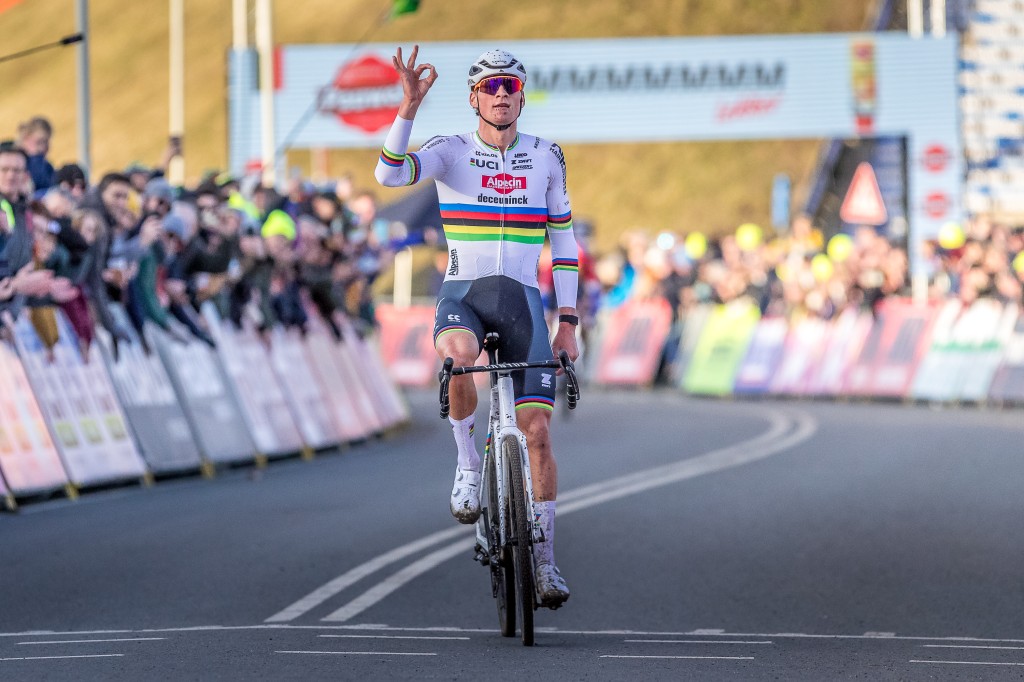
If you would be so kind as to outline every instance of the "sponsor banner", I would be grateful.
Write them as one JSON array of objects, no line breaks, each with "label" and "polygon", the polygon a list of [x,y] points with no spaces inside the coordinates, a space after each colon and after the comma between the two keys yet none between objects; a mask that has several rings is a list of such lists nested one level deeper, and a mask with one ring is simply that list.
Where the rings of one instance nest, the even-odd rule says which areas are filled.
[{"label": "sponsor banner", "polygon": [[301,337],[296,330],[285,330],[275,326],[272,332],[270,353],[271,363],[285,393],[304,442],[311,448],[320,449],[336,446],[342,439],[334,423],[329,406],[329,397],[309,365]]},{"label": "sponsor banner", "polygon": [[405,420],[407,413],[401,397],[381,361],[373,343],[360,335],[353,326],[348,318],[343,315],[338,315],[338,322],[343,334],[343,342],[340,347],[342,357],[347,359],[348,366],[369,393],[375,405],[383,427],[389,428]]},{"label": "sponsor banner", "polygon": [[1001,361],[992,380],[988,396],[995,401],[1015,403],[1024,403],[1024,315],[1018,315],[1011,326],[1006,330],[1001,332],[1001,337],[1005,338],[1002,357]]},{"label": "sponsor banner", "polygon": [[686,375],[705,325],[714,307],[709,304],[699,304],[689,309],[681,319],[682,331],[679,343],[679,348],[671,372],[673,385],[681,387]]},{"label": "sponsor banner", "polygon": [[380,384],[385,394],[389,408],[388,412],[392,419],[391,426],[409,421],[410,416],[409,407],[396,382],[391,379],[380,349],[379,337],[375,336],[362,340],[372,374]]},{"label": "sponsor banner", "polygon": [[978,306],[978,323],[980,328],[988,328],[991,332],[987,339],[972,341],[972,352],[964,353],[959,375],[961,400],[973,402],[987,401],[994,377],[1003,357],[1005,348],[1019,315],[1019,307],[1015,304],[1003,304],[988,300],[975,303],[971,310]]},{"label": "sponsor banner", "polygon": [[[110,335],[101,326],[96,329],[98,344],[119,400],[148,466],[155,473],[198,469],[201,463],[200,453],[185,413],[178,401],[171,381],[163,364],[155,352],[146,352],[122,307],[115,304],[109,307],[114,318],[130,336],[130,343],[120,342],[115,360]],[[153,348],[153,336],[147,336],[147,347]]]},{"label": "sponsor banner", "polygon": [[738,394],[758,394],[766,392],[782,358],[788,327],[787,321],[781,317],[762,318],[756,326],[745,356],[737,372],[734,384],[734,392]]},{"label": "sponsor banner", "polygon": [[769,392],[774,394],[803,395],[808,393],[812,376],[816,370],[821,359],[830,327],[830,322],[817,318],[806,318],[793,323],[786,338],[783,356],[770,382]]},{"label": "sponsor banner", "polygon": [[806,393],[810,395],[840,395],[843,391],[850,370],[859,357],[864,343],[873,328],[874,320],[870,313],[848,308],[835,318],[827,329],[820,361],[817,366],[813,367],[806,388]]},{"label": "sponsor banner", "polygon": [[670,330],[671,320],[671,311],[668,303],[662,299],[631,300],[612,312],[607,320],[602,337],[599,363],[594,382],[601,384],[632,385],[648,385],[654,382],[665,341]]},{"label": "sponsor banner", "polygon": [[[231,391],[224,368],[218,360],[217,352],[199,340],[190,337],[184,342],[171,339],[163,330],[153,329],[153,335],[156,340],[156,346],[194,433],[201,451],[205,458],[214,462],[235,462],[255,460],[256,447],[247,429],[245,419]],[[188,332],[182,332],[184,338]]]},{"label": "sponsor banner", "polygon": [[746,300],[737,300],[728,304],[716,306],[711,313],[705,325],[689,366],[683,385],[684,390],[690,393],[716,395],[726,395],[732,392],[736,374],[745,355],[760,318],[758,306]]},{"label": "sponsor banner", "polygon": [[323,328],[316,317],[311,316],[310,326],[303,343],[307,362],[327,399],[336,431],[344,442],[359,440],[380,429],[379,421],[367,394],[348,370],[347,363],[343,363],[336,339]]},{"label": "sponsor banner", "polygon": [[427,306],[413,306],[406,308],[396,308],[389,304],[381,303],[375,310],[380,329],[380,350],[391,378],[399,384],[405,386],[424,386],[436,384],[440,363],[433,344],[434,308]]},{"label": "sponsor banner", "polygon": [[208,302],[202,306],[202,312],[218,345],[217,351],[229,379],[229,385],[245,419],[258,452],[264,455],[281,455],[299,452],[304,444],[283,391],[270,363],[267,349],[253,328],[237,329],[229,321],[221,319],[212,303]]},{"label": "sponsor banner", "polygon": [[61,311],[54,309],[59,337],[55,346],[49,352],[37,335],[27,315],[22,315],[17,322],[15,334],[18,351],[34,392],[55,440],[71,482],[80,487],[143,476],[146,471],[146,466],[131,438],[124,414],[119,405],[98,348],[93,345],[86,363],[80,352],[77,337]]},{"label": "sponsor banner", "polygon": [[861,353],[849,373],[845,391],[854,395],[888,397],[908,397],[914,375],[929,345],[930,331],[937,312],[935,304],[917,305],[906,299],[886,299],[879,306],[875,322],[863,346]]},{"label": "sponsor banner", "polygon": [[32,390],[29,380],[15,349],[5,341],[0,341],[0,471],[7,483],[8,491],[16,496],[44,492],[60,488],[68,482],[58,451],[47,429],[43,414]]}]

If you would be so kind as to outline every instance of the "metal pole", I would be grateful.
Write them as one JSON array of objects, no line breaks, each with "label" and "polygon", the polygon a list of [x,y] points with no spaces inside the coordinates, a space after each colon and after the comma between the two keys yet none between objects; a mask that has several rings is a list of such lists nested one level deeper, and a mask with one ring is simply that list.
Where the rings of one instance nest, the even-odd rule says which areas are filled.
[{"label": "metal pole", "polygon": [[88,29],[88,0],[76,0],[76,28],[83,37],[77,48],[77,68],[78,72],[77,83],[78,125],[78,157],[79,163],[91,177],[91,112],[89,71],[89,55],[88,51],[91,38]]},{"label": "metal pole", "polygon": [[930,5],[930,11],[931,33],[933,37],[944,37],[946,34],[946,0],[931,0]]},{"label": "metal pole", "polygon": [[[170,0],[169,47],[169,136],[184,136],[185,128],[184,49],[184,0]],[[178,156],[171,160],[167,171],[169,183],[179,186],[185,183],[185,164],[183,156]]]},{"label": "metal pole", "polygon": [[925,33],[925,0],[906,0],[906,32],[913,38],[921,38]]},{"label": "metal pole", "polygon": [[261,154],[263,166],[263,183],[267,186],[274,186],[276,181],[275,156],[274,68],[272,17],[271,0],[256,0],[255,22],[256,26],[256,44],[259,58],[261,130]]},{"label": "metal pole", "polygon": [[232,14],[232,46],[234,50],[244,50],[249,47],[248,32],[248,4],[247,0],[232,0],[233,13]]}]

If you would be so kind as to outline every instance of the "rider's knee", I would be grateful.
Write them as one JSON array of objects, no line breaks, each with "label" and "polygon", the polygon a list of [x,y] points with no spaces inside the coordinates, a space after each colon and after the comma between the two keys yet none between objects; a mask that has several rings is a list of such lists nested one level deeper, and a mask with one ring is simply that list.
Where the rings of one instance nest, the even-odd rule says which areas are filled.
[{"label": "rider's knee", "polygon": [[455,366],[467,366],[475,364],[480,352],[475,337],[467,334],[458,334],[439,342],[436,347],[438,354],[441,358],[452,358]]},{"label": "rider's knee", "polygon": [[531,409],[527,409],[520,412],[517,416],[517,421],[520,428],[529,440],[540,439],[548,440],[549,436],[549,417],[547,413],[541,410]]}]

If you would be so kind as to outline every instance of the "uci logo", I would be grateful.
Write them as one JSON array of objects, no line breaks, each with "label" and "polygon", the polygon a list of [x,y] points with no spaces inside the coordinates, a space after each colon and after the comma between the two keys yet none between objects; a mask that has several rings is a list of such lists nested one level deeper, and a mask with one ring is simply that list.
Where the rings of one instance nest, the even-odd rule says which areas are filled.
[{"label": "uci logo", "polygon": [[476,166],[481,168],[485,168],[494,170],[498,170],[498,165],[496,161],[492,160],[479,159],[475,158],[470,158],[469,160],[471,165]]}]

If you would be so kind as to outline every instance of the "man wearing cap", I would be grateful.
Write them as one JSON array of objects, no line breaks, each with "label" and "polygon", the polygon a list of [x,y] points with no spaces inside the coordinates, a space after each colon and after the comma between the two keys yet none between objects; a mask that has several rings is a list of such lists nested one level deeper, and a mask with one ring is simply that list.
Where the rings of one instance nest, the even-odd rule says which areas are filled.
[{"label": "man wearing cap", "polygon": [[[403,85],[403,99],[376,168],[375,176],[383,186],[411,185],[430,177],[436,179],[443,225],[449,253],[448,269],[439,293],[434,332],[437,355],[453,358],[456,365],[473,365],[480,353],[485,333],[495,331],[500,335],[504,362],[547,360],[564,349],[573,361],[578,355],[575,335],[578,258],[567,191],[564,156],[558,144],[518,131],[517,123],[525,105],[526,69],[520,60],[504,50],[491,50],[477,57],[468,71],[469,103],[479,119],[474,133],[430,138],[417,152],[407,153],[415,114],[438,75],[432,64],[416,64],[418,45],[405,62],[400,47],[392,61]],[[555,388],[551,371],[537,370],[518,371],[514,377],[518,425],[527,436],[534,496],[534,517],[545,540],[534,545],[535,579],[541,605],[557,609],[570,594],[555,564],[553,548],[557,469],[548,435]],[[471,375],[452,378],[450,418],[458,450],[458,464],[450,504],[451,513],[462,523],[474,523],[480,514],[479,492],[481,461],[472,435],[478,394]],[[559,310],[559,325],[553,340],[549,342],[536,270],[546,235],[550,241],[554,265],[553,279]]]}]

